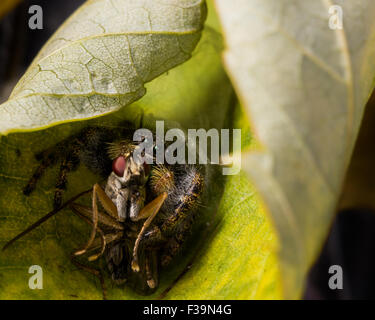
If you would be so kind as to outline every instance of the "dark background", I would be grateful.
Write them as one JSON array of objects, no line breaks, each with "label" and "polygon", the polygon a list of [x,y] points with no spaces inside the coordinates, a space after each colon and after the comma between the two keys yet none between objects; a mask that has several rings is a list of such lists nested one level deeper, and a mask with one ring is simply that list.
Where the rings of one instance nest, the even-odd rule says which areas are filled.
[{"label": "dark background", "polygon": [[[346,210],[339,213],[334,223],[321,255],[316,263],[311,269],[306,290],[304,295],[305,299],[375,299],[375,291],[373,287],[375,283],[375,214],[372,210],[354,208],[350,210]],[[26,0],[0,21],[0,103],[6,100],[14,85],[43,45],[53,33],[63,22],[84,0],[74,0],[56,1],[48,0],[30,1]],[[40,5],[43,9],[44,26],[43,30],[32,30],[28,28],[28,8],[35,4]],[[331,265],[340,265],[343,270],[344,279],[343,284],[343,290],[330,290],[328,286],[329,275],[328,270]]]}]

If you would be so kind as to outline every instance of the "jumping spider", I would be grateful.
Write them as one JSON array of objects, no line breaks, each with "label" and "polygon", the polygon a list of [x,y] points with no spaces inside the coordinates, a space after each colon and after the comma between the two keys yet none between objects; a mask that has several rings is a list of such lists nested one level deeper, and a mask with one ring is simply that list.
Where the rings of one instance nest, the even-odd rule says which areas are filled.
[{"label": "jumping spider", "polygon": [[[100,270],[89,267],[79,262],[76,257],[91,253],[87,260],[92,261],[104,255],[112,279],[117,285],[127,282],[137,291],[144,294],[150,294],[155,291],[158,285],[158,266],[167,266],[176,254],[189,233],[202,194],[204,181],[202,169],[192,165],[157,165],[137,164],[132,155],[138,145],[131,140],[133,131],[128,129],[111,129],[103,127],[89,127],[35,156],[40,163],[23,191],[25,195],[30,195],[46,169],[60,161],[60,167],[54,197],[54,210],[8,243],[6,247],[63,208],[68,206],[76,214],[92,226],[91,236],[85,246],[73,253],[72,260],[75,264],[100,277],[105,296],[104,282]],[[76,169],[81,162],[92,171],[106,179],[105,185],[95,184],[92,189],[92,206],[84,206],[75,202],[84,192],[62,205],[63,194],[67,186],[67,177],[70,172]]]}]

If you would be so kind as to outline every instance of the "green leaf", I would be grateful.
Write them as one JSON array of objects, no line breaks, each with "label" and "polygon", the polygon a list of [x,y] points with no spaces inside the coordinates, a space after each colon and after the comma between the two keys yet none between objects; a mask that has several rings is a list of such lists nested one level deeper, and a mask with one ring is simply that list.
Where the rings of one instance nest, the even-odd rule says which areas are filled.
[{"label": "green leaf", "polygon": [[[36,191],[29,197],[25,197],[21,191],[37,164],[34,154],[77,132],[85,126],[98,124],[113,127],[125,119],[137,124],[143,112],[144,125],[151,126],[155,119],[165,119],[169,126],[180,126],[184,128],[242,128],[243,147],[251,147],[255,142],[251,136],[247,121],[242,114],[232,87],[221,62],[222,40],[214,10],[209,10],[208,22],[199,43],[190,60],[147,84],[147,94],[140,100],[115,113],[93,120],[67,123],[40,131],[24,133],[12,133],[0,139],[0,246],[46,213],[51,210],[55,182],[58,168],[52,168],[40,182]],[[277,239],[263,208],[258,202],[254,188],[243,174],[227,178],[222,175],[221,168],[210,167],[206,196],[202,201],[200,216],[193,230],[193,236],[171,266],[161,272],[160,286],[157,292],[148,298],[157,298],[162,294],[166,299],[231,298],[280,298],[281,293],[276,253]],[[0,299],[101,299],[102,293],[97,279],[72,265],[68,258],[72,251],[87,240],[89,228],[66,209],[0,254]],[[65,200],[90,187],[99,179],[83,167],[69,176],[69,185]],[[28,268],[34,264],[42,266],[44,274],[44,290],[30,290],[28,286]],[[108,298],[113,299],[143,299],[126,286],[122,287],[112,286],[107,274]],[[106,264],[102,261],[97,265],[106,271]]]},{"label": "green leaf", "polygon": [[206,14],[206,6],[204,0],[172,0],[160,2],[151,0],[139,2],[127,0],[116,0],[110,1],[100,0],[87,2],[72,15],[43,48],[13,91],[9,100],[0,106],[0,133],[5,134],[14,131],[38,129],[67,121],[91,118],[118,110],[141,98],[145,93],[144,84],[190,58],[192,52],[200,38]]},{"label": "green leaf", "polygon": [[372,90],[375,71],[375,30],[373,26],[373,18],[375,14],[375,2],[370,0],[335,1],[343,9],[344,29],[329,28],[329,21],[335,23],[334,11],[329,15],[331,1],[257,0],[215,0],[216,5],[226,39],[225,64],[228,72],[262,146],[261,150],[243,159],[244,169],[249,172],[262,196],[273,219],[280,238],[280,251],[284,297],[289,298],[300,298],[307,272],[320,250],[334,216],[335,208],[361,122],[366,102]]},{"label": "green leaf", "polygon": [[[176,282],[165,298],[169,299],[282,299],[282,291],[277,253],[278,245],[277,235],[272,227],[271,222],[254,187],[242,170],[239,174],[230,176],[225,179],[218,173],[213,179],[209,188],[213,188],[217,184],[224,184],[224,191],[212,190],[210,198],[213,203],[218,202],[217,209],[211,213],[212,218],[206,218],[207,230],[201,233],[203,238],[200,239],[199,250],[190,262],[189,272]],[[242,128],[242,149],[254,149],[257,143],[251,136],[249,126],[238,104],[234,109],[234,128]],[[219,191],[221,196],[216,196]]]}]

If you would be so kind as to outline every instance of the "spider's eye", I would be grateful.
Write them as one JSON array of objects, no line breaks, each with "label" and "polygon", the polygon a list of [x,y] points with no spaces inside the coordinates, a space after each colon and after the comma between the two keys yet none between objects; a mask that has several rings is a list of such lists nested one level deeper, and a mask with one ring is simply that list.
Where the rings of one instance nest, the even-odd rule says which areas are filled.
[{"label": "spider's eye", "polygon": [[123,177],[125,169],[126,163],[126,159],[122,156],[120,156],[113,161],[112,165],[112,169],[115,174],[120,177]]}]

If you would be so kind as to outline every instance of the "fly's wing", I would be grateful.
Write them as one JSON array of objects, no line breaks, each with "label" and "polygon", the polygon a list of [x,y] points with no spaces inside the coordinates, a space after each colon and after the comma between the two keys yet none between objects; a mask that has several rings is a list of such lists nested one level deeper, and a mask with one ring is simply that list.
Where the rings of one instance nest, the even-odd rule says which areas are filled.
[{"label": "fly's wing", "polygon": [[110,273],[112,279],[115,284],[120,285],[127,282],[128,276],[128,269],[129,259],[131,252],[129,246],[124,242],[118,242],[118,243],[108,246],[105,257],[106,257],[107,266]]},{"label": "fly's wing", "polygon": [[109,246],[106,252],[106,262],[113,281],[118,285],[124,284],[129,287],[130,287],[136,292],[141,295],[150,295],[157,289],[158,283],[158,249],[148,250],[139,249],[139,260],[140,272],[134,272],[131,267],[132,256],[134,244],[135,241],[125,240]]}]

